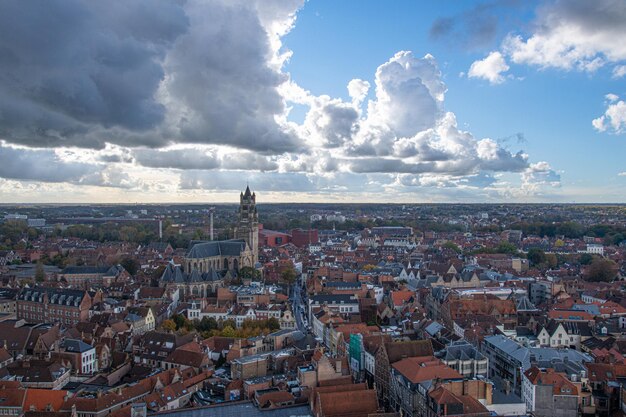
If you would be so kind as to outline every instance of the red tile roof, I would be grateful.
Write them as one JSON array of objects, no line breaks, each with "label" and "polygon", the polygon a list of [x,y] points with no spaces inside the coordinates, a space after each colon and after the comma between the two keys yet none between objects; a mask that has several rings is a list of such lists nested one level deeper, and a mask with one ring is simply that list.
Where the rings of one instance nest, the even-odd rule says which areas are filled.
[{"label": "red tile roof", "polygon": [[410,358],[406,358],[392,364],[393,368],[413,383],[418,383],[435,379],[439,379],[443,380],[450,379],[461,379],[464,377],[453,369],[443,363],[434,357],[412,357]]}]

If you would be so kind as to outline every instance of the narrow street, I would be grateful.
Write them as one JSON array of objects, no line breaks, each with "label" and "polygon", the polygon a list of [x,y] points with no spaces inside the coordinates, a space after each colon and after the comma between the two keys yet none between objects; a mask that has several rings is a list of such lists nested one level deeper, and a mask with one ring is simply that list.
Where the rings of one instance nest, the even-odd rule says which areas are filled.
[{"label": "narrow street", "polygon": [[307,307],[304,298],[305,294],[302,290],[302,278],[300,278],[293,285],[291,289],[291,294],[290,301],[292,306],[292,310],[295,317],[298,329],[304,333],[308,332],[307,328],[308,324],[307,315]]}]

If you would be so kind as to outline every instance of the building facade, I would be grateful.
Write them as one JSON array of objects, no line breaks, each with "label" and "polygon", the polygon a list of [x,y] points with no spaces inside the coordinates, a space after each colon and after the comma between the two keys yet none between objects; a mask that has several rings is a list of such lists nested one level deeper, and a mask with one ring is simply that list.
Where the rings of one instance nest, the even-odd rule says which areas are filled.
[{"label": "building facade", "polygon": [[81,321],[87,321],[89,318],[89,310],[93,303],[100,301],[102,297],[100,292],[95,293],[93,297],[86,291],[81,290],[40,287],[25,288],[20,291],[17,298],[17,318],[33,323],[57,323],[74,326]]},{"label": "building facade", "polygon": [[252,253],[252,261],[250,266],[254,266],[258,260],[258,246],[259,232],[258,215],[256,205],[256,194],[251,192],[247,186],[245,192],[240,194],[240,205],[238,213],[238,223],[235,229],[235,239],[245,240]]}]

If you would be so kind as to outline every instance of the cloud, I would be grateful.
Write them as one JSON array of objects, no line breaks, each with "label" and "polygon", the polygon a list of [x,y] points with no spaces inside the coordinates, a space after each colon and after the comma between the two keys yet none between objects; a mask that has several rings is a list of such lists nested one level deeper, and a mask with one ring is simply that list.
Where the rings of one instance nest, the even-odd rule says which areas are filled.
[{"label": "cloud", "polygon": [[[349,99],[313,94],[297,84],[282,67],[292,53],[282,46],[282,38],[293,26],[302,1],[226,0],[171,2],[133,0],[107,3],[52,0],[39,7],[9,1],[0,3],[0,138],[6,140],[0,148],[0,176],[8,181],[41,182],[84,186],[89,189],[103,186],[138,192],[159,192],[239,189],[246,178],[261,191],[323,193],[402,192],[403,188],[498,189],[500,172],[528,178],[528,182],[542,182],[549,174],[532,168],[530,156],[489,138],[478,138],[459,128],[456,115],[445,108],[446,87],[436,59],[430,53],[420,57],[410,51],[399,51],[379,66],[370,81],[355,78],[347,84]],[[503,56],[496,51],[469,73],[498,83],[509,68]],[[287,114],[294,103],[306,109],[303,123],[290,122]],[[43,33],[49,40],[45,45],[40,42]],[[33,24],[42,30],[34,36]]]},{"label": "cloud", "polygon": [[273,30],[283,32],[287,30],[281,22],[297,10],[299,3],[291,2],[259,2],[263,7],[258,8],[254,2],[240,1],[208,2],[192,1],[185,7],[190,19],[190,30],[180,37],[166,57],[164,65],[166,76],[161,89],[168,109],[168,126],[174,136],[182,138],[179,142],[210,144],[220,144],[269,153],[279,153],[298,150],[301,146],[299,138],[282,129],[277,123],[275,117],[285,111],[284,102],[277,88],[289,79],[276,65],[278,51],[272,49]]},{"label": "cloud", "polygon": [[186,170],[204,170],[227,169],[260,170],[258,171],[276,170],[279,166],[265,156],[246,151],[218,148],[220,147],[187,147],[185,148],[156,150],[152,149],[137,149],[132,152],[133,157],[138,164],[145,167],[156,168],[168,168]]},{"label": "cloud", "polygon": [[0,89],[0,137],[13,142],[36,146],[71,145],[101,148],[106,138],[86,135],[91,132],[109,129],[121,129],[131,132],[140,132],[157,126],[164,119],[165,107],[155,99],[155,93],[165,74],[160,63],[176,38],[186,30],[188,23],[186,15],[176,3],[139,1],[101,3],[53,0],[39,4],[8,0],[0,5]]},{"label": "cloud", "polygon": [[129,175],[119,170],[101,164],[80,162],[64,159],[60,153],[51,149],[33,149],[12,147],[0,142],[0,178],[24,181],[34,181],[48,183],[65,183],[77,185],[94,185],[99,186],[129,188],[136,185]]},{"label": "cloud", "polygon": [[284,102],[276,88],[289,78],[279,67],[290,54],[280,50],[280,37],[290,29],[301,2],[203,1],[193,0],[182,2],[137,0],[102,2],[52,0],[41,4],[27,4],[9,0],[0,4],[0,123],[0,137],[13,143],[37,147],[75,146],[100,149],[110,142],[126,146],[160,147],[177,143],[223,144],[268,153],[298,150],[300,139],[277,124],[276,117],[285,111]]},{"label": "cloud", "polygon": [[77,183],[86,176],[94,171],[94,166],[89,164],[69,162],[63,161],[54,150],[46,149],[32,149],[16,148],[0,143],[0,177],[10,179],[30,180],[48,182],[72,182]]},{"label": "cloud", "polygon": [[263,173],[247,171],[216,171],[212,172],[191,170],[182,172],[180,179],[180,188],[184,190],[200,189],[233,191],[240,190],[244,180],[252,184],[253,188],[258,191],[307,192],[316,191],[316,188],[311,180],[305,174],[299,173],[289,173],[291,174],[273,172],[269,173]]},{"label": "cloud", "polygon": [[626,75],[626,65],[618,65],[613,68],[612,74],[613,78],[620,78]]},{"label": "cloud", "polygon": [[507,72],[509,69],[505,59],[500,52],[494,51],[489,54],[485,59],[473,62],[468,72],[468,78],[479,78],[487,80],[492,84],[497,84],[502,83],[505,79],[503,73]]},{"label": "cloud", "polygon": [[429,33],[432,40],[444,40],[455,45],[461,45],[465,47],[475,48],[488,46],[495,40],[499,30],[499,22],[506,18],[502,11],[509,8],[518,6],[520,2],[512,0],[504,0],[481,3],[459,14],[452,16],[441,17],[435,20],[431,27]]},{"label": "cloud", "polygon": [[420,59],[416,57],[409,51],[402,51],[397,53],[386,63],[378,67],[375,80],[376,90],[376,100],[368,102],[368,121],[373,125],[384,125],[390,128],[395,135],[403,137],[411,136],[428,128],[433,127],[442,114],[442,106],[446,89],[441,79],[441,74],[436,61],[432,55],[427,55]]},{"label": "cloud", "polygon": [[[526,37],[519,34],[509,34],[504,41],[502,48],[514,63],[533,65],[542,68],[552,68],[592,72],[607,64],[620,62],[626,59],[626,43],[618,41],[626,36],[626,3],[620,0],[597,0],[593,1],[579,0],[563,0],[538,8],[533,33]],[[618,74],[623,70],[616,69]]]},{"label": "cloud", "polygon": [[618,173],[618,176],[626,176],[626,171]]},{"label": "cloud", "polygon": [[363,102],[369,91],[370,87],[370,83],[366,81],[359,79],[354,79],[349,82],[347,87],[348,89],[349,95],[352,99],[358,105]]},{"label": "cloud", "polygon": [[530,164],[528,168],[522,173],[522,189],[531,192],[536,192],[541,186],[560,187],[560,175],[555,171],[551,167],[547,162],[542,161],[536,163]]},{"label": "cloud", "polygon": [[607,132],[616,134],[620,134],[626,132],[626,104],[623,100],[619,100],[618,96],[614,94],[606,94],[607,106],[605,113],[601,116],[593,120],[592,119],[592,124],[595,129],[600,132]]}]

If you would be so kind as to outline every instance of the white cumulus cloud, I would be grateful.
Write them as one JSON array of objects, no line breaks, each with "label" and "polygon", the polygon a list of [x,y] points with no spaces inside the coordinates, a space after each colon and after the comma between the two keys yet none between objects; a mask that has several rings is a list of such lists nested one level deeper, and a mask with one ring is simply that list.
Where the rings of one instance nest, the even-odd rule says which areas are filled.
[{"label": "white cumulus cloud", "polygon": [[503,74],[509,70],[509,66],[501,52],[495,51],[489,54],[485,59],[473,62],[468,72],[468,78],[479,78],[487,80],[492,84],[497,84],[501,83],[505,80],[505,76]]},{"label": "white cumulus cloud", "polygon": [[593,127],[600,132],[608,132],[616,134],[620,134],[626,132],[626,104],[623,100],[619,100],[618,96],[614,94],[607,94],[606,96],[608,104],[605,113],[601,116],[591,121],[593,126]]}]

